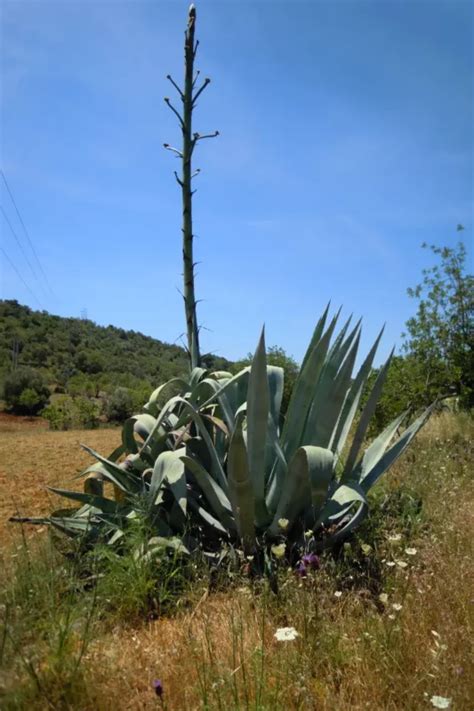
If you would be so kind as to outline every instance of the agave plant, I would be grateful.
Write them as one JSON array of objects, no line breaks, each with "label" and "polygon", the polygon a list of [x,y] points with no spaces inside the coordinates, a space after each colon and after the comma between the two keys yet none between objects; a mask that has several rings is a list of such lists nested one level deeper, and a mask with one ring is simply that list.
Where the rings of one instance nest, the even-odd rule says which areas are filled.
[{"label": "agave plant", "polygon": [[[154,391],[142,412],[124,423],[121,446],[107,458],[85,447],[97,461],[82,473],[85,479],[84,492],[50,490],[81,504],[80,508],[44,519],[23,519],[31,522],[48,523],[71,536],[85,535],[90,542],[100,538],[117,545],[131,523],[138,518],[145,520],[156,544],[190,552],[199,549],[214,557],[228,545],[239,546],[247,555],[283,536],[296,543],[307,530],[313,530],[314,549],[329,548],[347,537],[368,514],[368,491],[401,454],[430,415],[433,405],[401,433],[397,434],[408,413],[402,413],[364,450],[368,426],[375,409],[392,357],[383,365],[361,409],[361,402],[382,332],[353,378],[361,331],[360,322],[350,331],[350,319],[333,339],[339,313],[328,322],[328,307],[318,322],[300,370],[280,432],[280,414],[284,377],[282,368],[267,365],[263,331],[250,367],[233,376],[226,372],[211,373],[195,367],[188,380],[175,378]],[[105,489],[107,485],[114,491],[108,496]]]}]

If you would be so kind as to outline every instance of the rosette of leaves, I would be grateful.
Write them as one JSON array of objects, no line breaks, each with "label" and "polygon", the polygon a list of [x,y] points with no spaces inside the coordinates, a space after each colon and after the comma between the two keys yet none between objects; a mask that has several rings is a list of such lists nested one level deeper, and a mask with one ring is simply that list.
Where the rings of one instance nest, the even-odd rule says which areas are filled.
[{"label": "rosette of leaves", "polygon": [[[174,379],[154,391],[143,412],[129,419],[124,425],[121,446],[107,458],[86,448],[97,461],[86,470],[84,493],[51,490],[82,505],[73,514],[32,520],[50,524],[73,536],[80,534],[118,544],[131,522],[141,516],[154,536],[174,547],[179,539],[185,551],[202,550],[215,557],[228,545],[239,546],[248,555],[282,535],[297,543],[308,529],[312,529],[315,548],[331,547],[348,536],[368,514],[368,491],[406,448],[431,414],[432,405],[400,434],[407,413],[402,413],[367,447],[366,433],[390,365],[391,355],[379,371],[361,410],[360,406],[382,331],[354,376],[353,372],[361,335],[360,321],[350,330],[350,318],[334,338],[339,313],[328,321],[328,308],[318,322],[294,387],[284,423],[280,431],[280,411],[284,380],[283,369],[267,365],[263,331],[250,367],[233,376],[225,372],[210,374],[202,368],[194,368],[188,380]],[[112,488],[113,493],[106,495],[105,488]],[[278,522],[285,520],[284,531]]]}]

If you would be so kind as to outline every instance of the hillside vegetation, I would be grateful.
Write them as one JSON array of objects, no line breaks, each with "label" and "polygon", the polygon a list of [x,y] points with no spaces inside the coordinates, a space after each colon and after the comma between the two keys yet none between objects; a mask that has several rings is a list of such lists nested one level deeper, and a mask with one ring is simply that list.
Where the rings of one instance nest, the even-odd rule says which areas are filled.
[{"label": "hillside vegetation", "polygon": [[[99,326],[89,320],[56,316],[44,311],[35,311],[14,301],[0,301],[0,390],[8,373],[15,369],[31,368],[41,375],[52,393],[66,393],[73,396],[96,397],[112,394],[117,387],[121,386],[131,391],[137,404],[142,405],[156,385],[188,371],[187,353],[182,347],[165,343],[135,331],[129,331],[110,325],[106,327]],[[229,362],[224,359],[209,355],[204,358],[205,366],[219,369],[227,367]]]}]

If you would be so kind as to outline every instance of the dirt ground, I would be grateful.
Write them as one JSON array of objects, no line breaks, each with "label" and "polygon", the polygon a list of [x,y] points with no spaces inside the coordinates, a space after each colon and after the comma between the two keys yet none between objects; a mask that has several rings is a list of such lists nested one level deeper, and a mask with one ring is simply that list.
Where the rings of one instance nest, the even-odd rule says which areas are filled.
[{"label": "dirt ground", "polygon": [[[64,500],[47,491],[47,486],[56,486],[72,489],[81,489],[82,481],[72,478],[92,461],[90,457],[80,446],[82,442],[107,456],[120,442],[120,428],[107,428],[95,430],[57,432],[49,431],[47,422],[38,418],[15,417],[0,412],[0,546],[8,545],[15,525],[7,520],[13,515],[32,516],[46,515],[56,508],[60,508]],[[24,527],[28,534],[33,534],[39,528],[30,526]]]}]

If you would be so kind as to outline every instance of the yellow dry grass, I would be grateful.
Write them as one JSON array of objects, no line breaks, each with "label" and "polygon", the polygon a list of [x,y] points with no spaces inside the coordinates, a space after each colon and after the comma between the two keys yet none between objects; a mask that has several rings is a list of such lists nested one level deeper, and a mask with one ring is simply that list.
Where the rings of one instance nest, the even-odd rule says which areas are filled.
[{"label": "yellow dry grass", "polygon": [[[11,543],[13,525],[7,521],[11,515],[38,516],[46,515],[56,508],[61,508],[63,500],[47,491],[46,486],[81,489],[82,482],[72,478],[92,461],[90,457],[80,446],[83,442],[107,456],[120,442],[120,430],[115,428],[86,431],[72,431],[60,432],[48,431],[45,421],[1,415],[0,423],[0,547]],[[31,527],[24,527],[31,535],[39,530]]]}]

